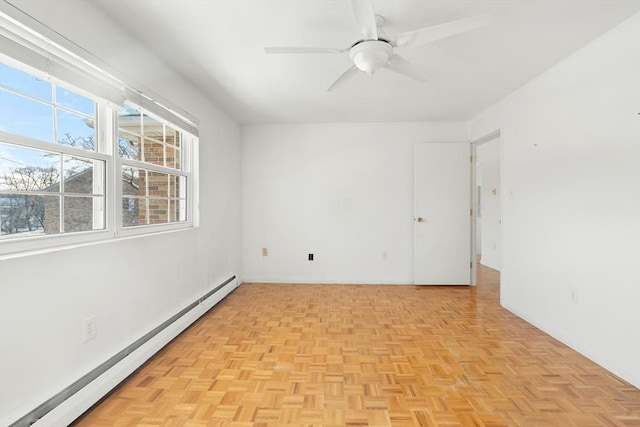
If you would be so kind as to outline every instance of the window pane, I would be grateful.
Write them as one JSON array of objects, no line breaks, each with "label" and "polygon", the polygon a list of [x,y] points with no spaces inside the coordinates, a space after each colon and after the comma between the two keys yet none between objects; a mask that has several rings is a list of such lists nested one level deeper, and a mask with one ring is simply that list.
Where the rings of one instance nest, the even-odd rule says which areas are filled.
[{"label": "window pane", "polygon": [[147,171],[148,183],[148,197],[156,197],[169,198],[169,175],[159,172]]},{"label": "window pane", "polygon": [[170,200],[169,209],[169,221],[172,222],[186,221],[186,208],[185,210],[186,202],[185,198],[178,200]]},{"label": "window pane", "polygon": [[177,198],[184,197],[183,193],[186,188],[186,178],[182,176],[171,175],[169,183],[169,197],[173,198]]},{"label": "window pane", "polygon": [[155,119],[147,115],[143,115],[143,120],[144,136],[147,138],[152,138],[163,143],[164,139],[164,127],[162,123]]},{"label": "window pane", "polygon": [[179,221],[175,218],[179,218],[178,206],[176,202],[176,200],[170,200],[169,203],[169,222],[175,222]]},{"label": "window pane", "polygon": [[0,89],[0,129],[5,132],[23,136],[48,142],[53,142],[53,122],[52,107],[33,100],[4,91]]},{"label": "window pane", "polygon": [[180,149],[176,149],[174,153],[175,159],[174,158],[175,164],[175,168],[181,170],[183,170],[182,159],[182,154],[181,156],[182,151]]},{"label": "window pane", "polygon": [[132,197],[122,197],[122,226],[127,227],[141,225],[145,225],[146,221],[144,212],[141,212],[140,207],[141,203],[143,206],[146,200]]},{"label": "window pane", "polygon": [[56,104],[61,105],[74,110],[90,116],[95,116],[95,102],[92,100],[60,87],[56,87]]},{"label": "window pane", "polygon": [[145,162],[157,165],[164,166],[164,145],[145,138],[144,143],[144,160]]},{"label": "window pane", "polygon": [[118,154],[120,158],[130,159],[135,160],[141,160],[140,142],[140,138],[131,134],[124,132],[120,131],[118,141]]},{"label": "window pane", "polygon": [[35,191],[44,191],[55,192],[59,191],[60,173],[60,154],[0,143],[0,186],[0,190]]},{"label": "window pane", "polygon": [[119,129],[132,133],[139,135],[141,135],[142,117],[140,111],[134,108],[129,105],[125,104],[125,111],[119,114],[118,119],[118,125]]},{"label": "window pane", "polygon": [[60,196],[44,196],[44,206],[44,229],[46,234],[56,234],[60,233]]},{"label": "window pane", "polygon": [[94,230],[103,228],[104,221],[102,217],[94,218],[94,215],[104,216],[104,211],[99,209],[102,204],[102,197],[64,196],[64,232],[73,232]]},{"label": "window pane", "polygon": [[94,121],[85,119],[87,118],[56,108],[57,124],[57,135],[58,143],[88,150],[95,151],[95,136]]},{"label": "window pane", "polygon": [[142,175],[142,185],[145,181],[145,175],[146,171],[143,169],[139,169],[128,167],[122,167],[122,181],[123,195],[127,195],[146,196],[144,185],[141,186],[141,182],[140,178]]},{"label": "window pane", "polygon": [[180,132],[177,130],[167,125],[165,127],[165,142],[170,145],[179,146],[180,144]]},{"label": "window pane", "polygon": [[59,233],[59,219],[60,211],[59,196],[24,195],[22,194],[0,194],[0,232],[2,236],[14,235],[18,237],[34,236]]},{"label": "window pane", "polygon": [[0,84],[15,90],[49,102],[52,100],[52,93],[51,84],[48,82],[37,78],[29,74],[16,69],[5,64],[0,63]]},{"label": "window pane", "polygon": [[176,161],[176,153],[179,151],[174,148],[175,147],[170,146],[166,146],[165,148],[166,158],[165,160],[166,162],[165,166],[168,167],[173,168],[177,168]]},{"label": "window pane", "polygon": [[157,199],[149,198],[149,224],[159,224],[168,222],[168,199]]},{"label": "window pane", "polygon": [[104,194],[104,178],[105,162],[97,160],[93,160],[65,155],[63,164],[64,174],[64,193]]}]

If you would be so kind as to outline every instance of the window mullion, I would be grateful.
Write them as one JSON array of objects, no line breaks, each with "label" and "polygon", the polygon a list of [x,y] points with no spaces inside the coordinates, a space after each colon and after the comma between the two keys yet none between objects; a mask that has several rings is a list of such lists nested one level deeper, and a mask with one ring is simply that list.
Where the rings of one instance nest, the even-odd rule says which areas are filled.
[{"label": "window mullion", "polygon": [[145,203],[145,225],[149,225],[150,223],[150,204],[149,183],[149,171],[145,169],[145,199],[144,197]]},{"label": "window mullion", "polygon": [[58,131],[57,127],[58,123],[57,116],[58,116],[57,112],[56,93],[56,89],[55,85],[51,85],[52,96],[52,100],[53,134],[53,143],[57,144],[58,142]]},{"label": "window mullion", "polygon": [[121,159],[122,163],[126,166],[137,168],[141,168],[155,172],[159,172],[174,175],[187,176],[189,172],[182,170],[174,169],[152,164],[129,159]]},{"label": "window mullion", "polygon": [[87,158],[106,161],[111,157],[108,155],[75,147],[36,140],[26,137],[0,131],[0,138],[4,143],[31,148],[39,150],[69,155],[75,157]]},{"label": "window mullion", "polygon": [[171,186],[171,175],[167,175],[166,180],[167,190],[166,211],[166,222],[168,223],[172,222],[171,219],[171,201],[172,197]]},{"label": "window mullion", "polygon": [[141,133],[140,138],[140,161],[144,163],[146,163],[146,149],[145,144],[146,146],[145,129],[145,122],[143,113],[141,111],[140,115],[140,119],[141,123],[140,130]]},{"label": "window mullion", "polygon": [[59,233],[64,233],[64,217],[65,213],[64,206],[65,199],[64,194],[65,189],[64,188],[65,184],[64,173],[64,156],[62,153],[60,156],[59,172],[60,174],[59,178],[60,182],[59,187]]},{"label": "window mullion", "polygon": [[104,105],[102,115],[101,135],[103,135],[102,148],[106,153],[110,155],[110,161],[108,169],[110,176],[107,181],[110,184],[105,196],[107,197],[107,223],[117,237],[123,228],[122,213],[122,196],[123,192],[122,183],[122,161],[118,155],[118,125],[117,118],[118,110],[105,106]]}]

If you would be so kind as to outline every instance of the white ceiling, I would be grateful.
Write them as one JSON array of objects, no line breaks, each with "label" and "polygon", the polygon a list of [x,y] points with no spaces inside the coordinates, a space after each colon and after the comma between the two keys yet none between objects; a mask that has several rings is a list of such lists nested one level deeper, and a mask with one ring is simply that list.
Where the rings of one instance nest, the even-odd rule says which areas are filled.
[{"label": "white ceiling", "polygon": [[402,56],[429,74],[428,82],[420,83],[383,69],[371,77],[360,72],[336,93],[325,90],[351,63],[347,54],[266,55],[264,46],[312,46],[346,48],[359,39],[349,0],[136,0],[94,0],[101,10],[205,92],[240,123],[354,122],[468,120],[639,10],[639,0],[569,1],[562,0],[496,1],[468,0],[461,1],[373,0],[374,11],[386,18],[385,32],[393,34],[488,12],[493,13],[493,25],[425,45],[397,50]]}]

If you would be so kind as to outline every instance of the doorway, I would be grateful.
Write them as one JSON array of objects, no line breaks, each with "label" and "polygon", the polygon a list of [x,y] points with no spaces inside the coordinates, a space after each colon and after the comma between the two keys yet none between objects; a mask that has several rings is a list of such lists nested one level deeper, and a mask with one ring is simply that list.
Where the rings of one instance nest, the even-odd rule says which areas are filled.
[{"label": "doorway", "polygon": [[[472,249],[474,253],[473,259],[483,266],[500,272],[502,261],[502,207],[501,196],[502,192],[501,183],[501,141],[499,132],[494,132],[486,137],[472,143],[473,159],[475,160],[472,172],[472,183],[474,203],[474,212],[472,228]],[[477,283],[477,277],[478,265],[476,264],[473,276],[474,282]]]}]

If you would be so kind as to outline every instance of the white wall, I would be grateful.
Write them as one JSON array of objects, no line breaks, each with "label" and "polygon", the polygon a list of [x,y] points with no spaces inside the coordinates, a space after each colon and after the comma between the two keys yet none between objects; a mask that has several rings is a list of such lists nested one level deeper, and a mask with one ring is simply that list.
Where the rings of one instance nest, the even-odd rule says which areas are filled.
[{"label": "white wall", "polygon": [[481,194],[480,198],[481,206],[481,217],[476,225],[480,230],[481,246],[480,250],[482,264],[499,271],[501,268],[501,205],[500,200],[501,196],[500,175],[500,140],[498,138],[486,142],[478,146],[476,154],[477,160],[480,164],[482,179]]},{"label": "white wall", "polygon": [[[391,283],[405,284],[413,282],[413,170],[414,144],[422,142],[466,141],[466,127],[461,123],[359,123],[350,124],[264,125],[242,127],[242,272],[244,281],[263,282]],[[268,247],[269,255],[263,258],[260,250]],[[314,253],[315,261],[307,260],[308,253]],[[386,250],[387,259],[382,258]]]},{"label": "white wall", "polygon": [[[503,227],[502,304],[506,307],[636,386],[640,386],[640,173],[640,13],[631,18],[565,60],[473,120],[470,127],[472,140],[500,128],[502,148]],[[578,304],[571,302],[572,288],[578,291]]]},{"label": "white wall", "polygon": [[[197,90],[173,72],[91,7],[90,2],[39,2],[31,5],[30,13],[109,63],[200,118],[200,229],[132,239],[0,261],[0,425],[7,425],[73,382],[164,321],[213,287],[239,272],[240,214],[240,164],[239,127]],[[92,315],[97,315],[97,339],[82,343],[81,322]],[[76,25],[80,21],[91,22],[91,25]]]}]

